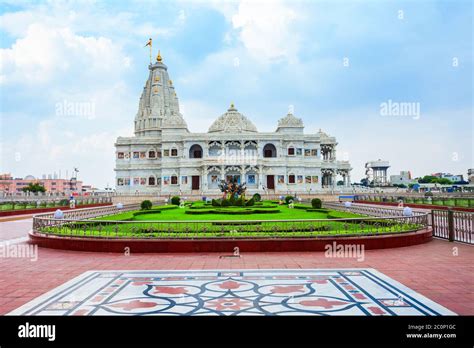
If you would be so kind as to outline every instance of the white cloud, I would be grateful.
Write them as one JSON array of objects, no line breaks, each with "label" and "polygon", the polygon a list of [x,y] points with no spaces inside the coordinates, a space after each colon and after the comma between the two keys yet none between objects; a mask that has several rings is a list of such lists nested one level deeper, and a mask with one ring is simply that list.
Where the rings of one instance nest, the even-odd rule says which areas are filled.
[{"label": "white cloud", "polygon": [[74,34],[69,28],[56,28],[48,27],[42,24],[31,24],[24,37],[17,40],[10,48],[0,49],[0,73],[3,83],[44,83],[73,71],[78,71],[86,67],[89,74],[108,73],[126,68],[130,65],[130,58],[123,54],[119,46],[115,44],[109,39],[102,37],[87,37]]},{"label": "white cloud", "polygon": [[294,29],[294,23],[304,17],[294,6],[289,6],[282,2],[276,1],[242,1],[239,5],[237,13],[232,18],[233,27],[239,31],[239,37],[241,41],[253,58],[263,61],[268,61],[286,59],[292,61],[296,59],[300,47],[301,39],[299,35]]},{"label": "white cloud", "polygon": [[189,132],[201,132],[206,133],[211,125],[217,117],[224,113],[225,111],[203,101],[190,99],[191,100],[184,100],[180,101],[180,110],[188,125]]},{"label": "white cloud", "polygon": [[[472,166],[473,151],[472,144],[472,134],[470,129],[454,129],[448,127],[451,120],[458,120],[463,118],[471,112],[467,109],[461,110],[440,110],[434,113],[423,114],[419,120],[405,117],[384,117],[368,108],[362,108],[318,115],[313,120],[305,120],[306,132],[313,132],[320,128],[331,136],[335,136],[339,144],[337,148],[337,160],[344,160],[345,154],[353,167],[351,178],[353,182],[357,182],[366,175],[364,167],[366,162],[379,159],[390,161],[389,175],[394,175],[403,170],[410,170],[414,176],[421,176],[437,172],[448,172],[466,175],[467,169]],[[457,158],[453,156],[453,152],[457,154]],[[446,115],[450,116],[449,120]]]}]

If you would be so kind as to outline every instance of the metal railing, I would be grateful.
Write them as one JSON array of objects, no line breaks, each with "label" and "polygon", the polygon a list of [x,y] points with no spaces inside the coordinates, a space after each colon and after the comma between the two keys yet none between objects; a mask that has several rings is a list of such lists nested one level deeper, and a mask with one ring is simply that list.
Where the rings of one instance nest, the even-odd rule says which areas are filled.
[{"label": "metal railing", "polygon": [[[117,206],[112,206],[96,207],[79,209],[67,210],[63,211],[63,218],[66,220],[74,220],[74,221],[99,217],[117,214],[121,213],[140,209],[140,204],[126,204],[121,208],[117,208]],[[44,213],[33,216],[33,228],[34,226],[35,219],[54,219],[55,212],[47,212],[49,213]]]},{"label": "metal railing", "polygon": [[[350,207],[346,207],[343,203],[334,203],[328,202],[324,203],[324,207],[329,208],[335,210],[341,211],[378,217],[396,217],[403,216],[403,208],[395,207],[391,208],[380,206],[368,205],[356,203],[351,204]],[[424,215],[427,213],[412,210],[413,216]]]},{"label": "metal railing", "polygon": [[55,219],[50,216],[34,216],[33,221],[33,233],[67,237],[121,238],[180,239],[225,238],[302,238],[313,238],[329,236],[362,236],[411,232],[427,228],[428,222],[427,213],[409,217],[370,217],[335,219],[264,220],[230,220],[168,221],[126,221],[62,219]]},{"label": "metal railing", "polygon": [[474,213],[450,210],[432,210],[431,216],[433,229],[433,235],[440,238],[447,239],[450,241],[457,241],[470,244],[474,244]]}]

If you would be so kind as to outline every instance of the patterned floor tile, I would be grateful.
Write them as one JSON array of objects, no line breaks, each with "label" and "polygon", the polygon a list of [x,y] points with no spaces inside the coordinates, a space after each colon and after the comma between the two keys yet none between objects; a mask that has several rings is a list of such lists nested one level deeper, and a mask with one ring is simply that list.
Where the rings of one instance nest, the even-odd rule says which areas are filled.
[{"label": "patterned floor tile", "polygon": [[456,315],[453,312],[371,268],[356,268],[352,269],[320,269],[222,270],[156,271],[150,270],[130,271],[88,271],[79,276],[9,313],[11,315],[319,315],[323,316],[330,315]]}]

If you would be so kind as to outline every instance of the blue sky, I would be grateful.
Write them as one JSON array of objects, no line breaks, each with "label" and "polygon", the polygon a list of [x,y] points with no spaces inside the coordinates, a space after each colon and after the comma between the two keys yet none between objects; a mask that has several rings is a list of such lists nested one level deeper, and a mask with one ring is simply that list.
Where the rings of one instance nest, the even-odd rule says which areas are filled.
[{"label": "blue sky", "polygon": [[[381,158],[391,161],[390,175],[409,169],[417,176],[441,171],[464,175],[473,164],[472,77],[472,2],[468,1],[172,1],[83,1],[39,2],[1,1],[0,6],[0,87],[1,135],[0,172],[9,172],[18,177],[70,170],[75,166],[80,168],[80,178],[99,187],[114,183],[114,141],[118,135],[131,135],[139,96],[147,76],[148,50],[143,47],[149,36],[154,39],[153,56],[160,49],[178,94],[182,111],[191,131],[205,132],[215,118],[222,114],[232,102],[263,131],[274,131],[279,118],[284,116],[292,104],[297,116],[303,118],[308,133],[321,129],[339,139],[338,158],[349,160],[354,168],[352,178],[358,182],[364,175],[364,162]],[[420,103],[420,116],[381,116],[380,104],[388,101]],[[65,102],[94,104],[94,116],[57,114],[56,106]]]}]

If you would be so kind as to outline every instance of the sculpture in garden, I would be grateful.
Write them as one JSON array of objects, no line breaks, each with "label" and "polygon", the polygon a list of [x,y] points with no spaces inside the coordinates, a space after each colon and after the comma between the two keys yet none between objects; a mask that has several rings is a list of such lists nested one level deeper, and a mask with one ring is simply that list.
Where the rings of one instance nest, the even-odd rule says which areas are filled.
[{"label": "sculpture in garden", "polygon": [[223,194],[223,199],[230,199],[232,196],[236,200],[241,197],[245,200],[246,184],[246,183],[239,184],[236,178],[234,178],[227,181],[220,180],[219,184],[219,188]]}]

